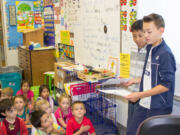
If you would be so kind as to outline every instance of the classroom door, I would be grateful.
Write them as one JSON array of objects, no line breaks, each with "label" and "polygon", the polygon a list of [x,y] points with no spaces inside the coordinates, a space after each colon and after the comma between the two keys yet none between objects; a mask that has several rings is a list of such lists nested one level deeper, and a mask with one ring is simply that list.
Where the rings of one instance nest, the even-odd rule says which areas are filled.
[{"label": "classroom door", "polygon": [[1,1],[0,4],[0,66],[5,66],[5,61],[4,48],[3,36],[3,32],[2,21],[2,14],[1,5]]}]

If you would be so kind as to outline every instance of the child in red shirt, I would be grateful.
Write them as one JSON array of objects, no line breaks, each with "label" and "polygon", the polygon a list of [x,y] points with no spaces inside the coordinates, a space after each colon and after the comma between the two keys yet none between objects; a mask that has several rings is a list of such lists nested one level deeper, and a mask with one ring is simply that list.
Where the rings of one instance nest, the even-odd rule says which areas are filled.
[{"label": "child in red shirt", "polygon": [[18,135],[16,134],[24,135],[28,135],[28,132],[25,124],[23,119],[17,117],[16,114],[17,116],[17,111],[14,107],[13,99],[3,99],[0,103],[0,112],[1,116],[4,116],[3,121],[2,119],[1,124],[0,131],[1,131],[0,135]]},{"label": "child in red shirt", "polygon": [[84,115],[86,112],[85,106],[81,101],[77,101],[72,104],[72,111],[73,117],[69,120],[67,124],[66,135],[88,135],[88,132],[91,135],[96,135],[95,130],[90,120],[86,117]]}]

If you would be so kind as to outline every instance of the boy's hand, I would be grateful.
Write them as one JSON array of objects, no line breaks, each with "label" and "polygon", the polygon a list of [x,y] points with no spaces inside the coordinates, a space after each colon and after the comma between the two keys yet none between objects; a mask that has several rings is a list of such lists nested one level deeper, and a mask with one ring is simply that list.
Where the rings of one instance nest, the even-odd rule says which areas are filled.
[{"label": "boy's hand", "polygon": [[134,84],[140,83],[140,80],[142,79],[138,78],[134,78],[130,80],[127,82],[121,84],[126,87],[129,86],[133,85]]},{"label": "boy's hand", "polygon": [[84,126],[83,124],[80,128],[80,130],[82,133],[87,131],[91,128],[90,127],[89,125]]},{"label": "boy's hand", "polygon": [[130,100],[128,101],[134,102],[138,101],[141,97],[141,92],[136,92],[132,93],[125,97],[125,99]]},{"label": "boy's hand", "polygon": [[133,79],[130,80],[127,82],[122,83],[123,86],[127,87],[133,85],[135,83],[131,80]]}]

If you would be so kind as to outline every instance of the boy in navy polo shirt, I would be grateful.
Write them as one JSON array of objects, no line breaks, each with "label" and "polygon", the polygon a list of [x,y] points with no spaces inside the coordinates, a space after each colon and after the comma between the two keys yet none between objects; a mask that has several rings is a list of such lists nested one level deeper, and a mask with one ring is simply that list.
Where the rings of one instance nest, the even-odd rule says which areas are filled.
[{"label": "boy in navy polo shirt", "polygon": [[[140,91],[138,92],[133,93],[127,96],[126,95],[126,99],[132,102],[137,102],[139,99],[139,103],[137,106],[133,116],[131,124],[127,129],[127,135],[136,135],[136,131],[141,122],[147,118],[151,117],[152,116],[170,114],[172,111],[173,101],[175,82],[175,78],[176,64],[174,56],[170,49],[162,37],[163,31],[164,33],[165,24],[163,19],[161,15],[155,14],[151,14],[149,15],[144,17],[143,20],[143,30],[145,35],[146,41],[148,44],[147,49],[147,53],[144,65],[143,74],[141,78],[140,80],[139,78],[140,86]],[[134,83],[138,83],[137,79]]]}]

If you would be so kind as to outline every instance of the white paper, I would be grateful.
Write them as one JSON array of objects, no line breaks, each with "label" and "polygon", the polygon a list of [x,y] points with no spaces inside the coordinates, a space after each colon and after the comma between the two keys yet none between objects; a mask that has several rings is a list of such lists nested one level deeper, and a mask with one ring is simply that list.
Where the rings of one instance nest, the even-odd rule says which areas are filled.
[{"label": "white paper", "polygon": [[110,79],[109,79],[103,83],[101,84],[104,85],[108,85],[119,84],[128,82],[130,79],[114,78]]},{"label": "white paper", "polygon": [[109,90],[102,89],[97,90],[99,91],[107,94],[111,94],[119,96],[124,97],[132,93],[132,92],[129,91],[124,89],[107,89]]}]

